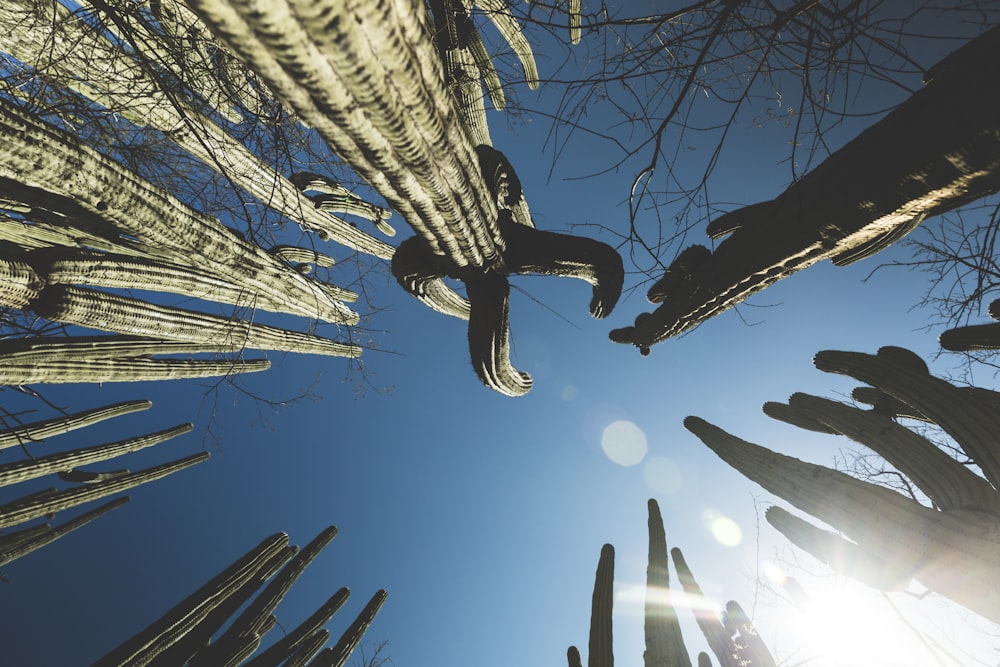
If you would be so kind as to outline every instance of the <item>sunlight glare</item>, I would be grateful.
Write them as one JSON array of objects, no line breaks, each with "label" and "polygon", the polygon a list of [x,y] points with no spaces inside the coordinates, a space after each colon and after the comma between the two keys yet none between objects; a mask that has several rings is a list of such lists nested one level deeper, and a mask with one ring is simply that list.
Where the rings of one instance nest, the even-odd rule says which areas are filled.
[{"label": "sunlight glare", "polygon": [[622,420],[616,420],[605,427],[602,433],[601,442],[602,449],[610,460],[619,465],[627,467],[636,465],[642,461],[648,450],[647,438],[642,430],[634,422]]},{"label": "sunlight glare", "polygon": [[644,466],[643,475],[648,486],[658,493],[669,494],[677,492],[683,483],[681,469],[670,458],[663,456],[654,456],[649,459]]},{"label": "sunlight glare", "polygon": [[742,542],[742,532],[739,526],[731,518],[727,517],[712,509],[705,509],[702,514],[702,518],[704,523],[714,537],[721,545],[729,547],[734,547],[738,545]]}]

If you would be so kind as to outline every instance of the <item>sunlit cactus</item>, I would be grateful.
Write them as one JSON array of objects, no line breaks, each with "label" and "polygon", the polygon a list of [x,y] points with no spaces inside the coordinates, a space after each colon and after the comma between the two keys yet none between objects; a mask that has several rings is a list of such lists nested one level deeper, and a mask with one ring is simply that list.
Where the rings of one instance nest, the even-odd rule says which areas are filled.
[{"label": "sunlit cactus", "polygon": [[[262,651],[257,652],[263,637],[277,625],[273,611],[301,573],[329,543],[336,534],[336,528],[328,527],[301,551],[288,545],[288,535],[280,533],[270,536],[146,628],[98,660],[93,667],[124,667],[153,664],[199,667],[264,667],[268,665],[310,665],[316,667],[342,667],[388,596],[384,590],[378,591],[342,635],[334,647],[322,649],[331,634],[324,627],[350,596],[347,588],[340,588],[306,620]],[[240,607],[249,602],[244,611],[233,619]]]},{"label": "sunlit cactus", "polygon": [[[662,518],[657,502],[651,499],[648,504],[649,556],[648,562],[645,613],[645,641],[644,664],[648,667],[691,667],[691,661],[684,642],[676,611],[671,603],[667,549]],[[727,603],[725,623],[717,613],[696,610],[695,617],[721,667],[775,667],[774,659],[759,637],[756,630],[737,602]],[[602,549],[595,580],[592,604],[588,667],[614,667],[612,614],[613,606],[614,548],[607,543]],[[680,582],[688,597],[696,601],[705,599],[680,550],[674,547],[670,552]],[[581,655],[576,647],[570,647],[567,653],[568,667],[582,667]],[[702,653],[698,656],[698,667],[712,665],[709,655]]]},{"label": "sunlit cactus", "polygon": [[[793,394],[784,410],[795,418],[785,420],[798,425],[819,424],[835,433],[843,434],[879,454],[901,474],[911,489],[918,490],[926,501],[746,442],[697,417],[688,417],[684,424],[721,458],[764,488],[838,530],[842,535],[825,532],[779,509],[768,510],[767,519],[794,542],[836,570],[883,590],[902,590],[913,580],[995,622],[1000,622],[1000,594],[984,583],[1000,578],[1000,492],[1000,452],[995,434],[1000,430],[1000,393],[975,387],[959,387],[930,375],[920,357],[899,347],[884,347],[875,354],[829,351],[817,353],[814,364],[822,371],[849,375],[870,385],[877,391],[861,393],[876,402],[869,411],[806,394]],[[933,442],[895,422],[896,415],[910,413],[936,424],[981,471],[981,476],[937,447]],[[910,408],[902,411],[879,397],[883,395]]]}]

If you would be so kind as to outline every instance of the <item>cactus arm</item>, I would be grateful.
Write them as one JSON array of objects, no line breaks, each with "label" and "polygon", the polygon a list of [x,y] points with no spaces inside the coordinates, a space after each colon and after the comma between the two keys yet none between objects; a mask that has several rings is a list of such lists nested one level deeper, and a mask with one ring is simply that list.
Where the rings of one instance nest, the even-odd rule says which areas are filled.
[{"label": "cactus arm", "polygon": [[736,638],[740,660],[745,664],[755,667],[776,667],[775,660],[761,639],[753,624],[739,603],[735,601],[729,601],[726,605],[727,621],[733,625],[737,633]]},{"label": "cactus arm", "polygon": [[[736,645],[728,634],[717,614],[713,612],[695,610],[696,620],[711,649],[719,661],[722,667],[740,667],[736,660]],[[703,600],[704,596],[701,589],[686,562],[680,549],[674,547],[670,552],[680,582],[685,593],[697,600]]]},{"label": "cactus arm", "polygon": [[470,277],[465,280],[470,306],[468,337],[470,355],[474,370],[484,385],[502,394],[512,397],[521,396],[531,389],[532,381],[529,375],[519,371],[512,366],[510,359],[509,334],[509,282],[503,277],[490,272],[478,277]]},{"label": "cactus arm", "polygon": [[[840,531],[871,553],[876,553],[898,571],[909,573],[927,587],[951,598],[972,610],[992,620],[1000,619],[1000,591],[984,589],[979,582],[996,577],[996,563],[1000,561],[1000,517],[962,509],[944,513],[923,506],[891,490],[855,479],[843,473],[785,456],[739,439],[697,417],[687,417],[684,425],[726,462],[768,490]],[[956,562],[964,563],[962,568],[953,567]]]},{"label": "cactus arm", "polygon": [[229,317],[216,316],[184,309],[158,305],[129,297],[71,286],[52,286],[46,290],[42,298],[33,304],[34,311],[49,320],[123,334],[181,341],[210,346],[217,341],[225,341],[230,346],[357,358],[361,352],[360,347],[335,341],[306,333],[277,328]]},{"label": "cactus arm", "polygon": [[591,622],[589,644],[588,667],[614,667],[613,645],[613,627],[612,620],[615,547],[606,543],[602,548],[596,573],[592,599]]},{"label": "cactus arm", "polygon": [[860,403],[871,405],[874,412],[890,418],[906,418],[926,422],[931,422],[928,418],[908,405],[876,388],[863,386],[853,389],[851,395],[852,399]]},{"label": "cactus arm", "polygon": [[899,570],[876,553],[870,552],[861,545],[849,541],[831,532],[820,529],[776,506],[771,506],[765,514],[766,520],[793,543],[837,572],[855,579],[877,590],[884,591],[901,591],[907,589],[913,573]]},{"label": "cactus arm", "polygon": [[343,667],[372,623],[388,596],[386,590],[379,590],[372,597],[356,618],[339,639],[335,646],[320,653],[314,661],[317,667]]},{"label": "cactus arm", "polygon": [[399,285],[410,294],[435,311],[461,319],[469,320],[470,306],[468,301],[460,296],[444,283],[443,278],[450,272],[449,264],[443,257],[436,255],[421,237],[416,236],[403,241],[397,249],[392,259],[391,270]]},{"label": "cactus arm", "polygon": [[107,460],[159,444],[182,434],[190,432],[193,428],[192,424],[188,423],[154,433],[109,444],[83,448],[36,458],[0,465],[0,487],[6,486],[48,475],[56,472]]},{"label": "cactus arm", "polygon": [[648,502],[648,531],[649,535],[646,598],[644,613],[644,629],[646,649],[643,656],[645,667],[690,667],[690,660],[684,642],[676,611],[669,601],[670,590],[668,553],[662,516],[657,502],[651,498]]},{"label": "cactus arm", "polygon": [[873,386],[912,406],[946,431],[980,467],[987,480],[995,487],[1000,486],[1000,453],[996,446],[996,434],[1000,428],[999,400],[996,392],[987,392],[974,396],[898,359],[896,355],[899,348],[883,347],[877,355],[835,351],[818,352],[814,359],[815,366],[822,371],[848,375]]},{"label": "cactus arm", "polygon": [[843,265],[880,250],[924,219],[958,207],[996,191],[1000,186],[1000,97],[995,82],[1000,71],[1000,28],[992,29],[966,46],[991,54],[978,61],[975,67],[951,68],[837,152],[771,202],[737,211],[710,225],[710,232],[717,235],[732,232],[688,278],[665,294],[656,295],[664,301],[656,311],[636,319],[634,326],[617,329],[610,336],[615,342],[630,343],[644,350],[664,339],[681,334],[774,283],[826,258]]},{"label": "cactus arm", "polygon": [[22,308],[38,297],[40,291],[44,286],[45,282],[30,265],[21,261],[0,258],[0,307]]},{"label": "cactus arm", "polygon": [[178,471],[207,460],[210,456],[206,451],[172,462],[143,470],[108,481],[65,490],[39,497],[35,495],[10,502],[0,506],[0,529],[16,525],[56,512],[127,490],[148,482],[154,481]]},{"label": "cactus arm", "polygon": [[299,648],[281,667],[306,667],[309,663],[320,651],[330,638],[330,631],[323,629],[313,633],[303,642]]},{"label": "cactus arm", "polygon": [[95,662],[93,667],[128,667],[149,664],[156,656],[180,639],[199,622],[269,563],[288,546],[288,536],[283,533],[277,533],[264,540],[149,626]]},{"label": "cactus arm", "polygon": [[476,4],[480,7],[515,53],[521,63],[527,85],[532,89],[536,89],[539,84],[539,77],[533,53],[529,43],[525,37],[520,25],[507,6],[507,0],[475,0]]},{"label": "cactus arm", "polygon": [[568,7],[570,39],[571,44],[578,44],[581,39],[581,0],[568,0]]},{"label": "cactus arm", "polygon": [[950,457],[928,440],[883,416],[819,397],[796,393],[789,400],[791,408],[797,413],[818,421],[874,451],[905,475],[943,510],[971,509],[1000,515],[1000,497],[989,483]]},{"label": "cactus arm", "polygon": [[574,646],[571,646],[567,651],[567,657],[568,667],[583,667],[581,656],[578,649]]},{"label": "cactus arm", "polygon": [[811,418],[802,412],[795,410],[789,405],[776,402],[766,402],[763,406],[763,412],[773,419],[784,422],[802,429],[827,434],[834,434],[838,432],[816,419]]},{"label": "cactus arm", "polygon": [[98,507],[58,526],[44,531],[43,533],[11,545],[3,544],[0,548],[0,566],[6,565],[57,540],[67,534],[81,528],[101,516],[129,502],[130,498],[126,495]]},{"label": "cactus arm", "polygon": [[131,413],[148,409],[153,403],[148,400],[132,400],[45,420],[17,426],[0,432],[0,450],[10,447],[59,435],[109,419]]},{"label": "cactus arm", "polygon": [[306,568],[331,541],[337,535],[337,529],[331,526],[324,530],[289,561],[282,570],[214,643],[199,653],[190,663],[190,667],[212,667],[225,662],[231,657],[225,653],[246,644],[254,635],[260,636],[264,635],[264,628],[274,610]]},{"label": "cactus arm", "polygon": [[317,610],[299,625],[264,651],[247,662],[243,667],[269,667],[276,666],[282,661],[295,654],[310,637],[331,619],[347,600],[350,594],[349,590],[345,587],[340,589],[332,596]]}]

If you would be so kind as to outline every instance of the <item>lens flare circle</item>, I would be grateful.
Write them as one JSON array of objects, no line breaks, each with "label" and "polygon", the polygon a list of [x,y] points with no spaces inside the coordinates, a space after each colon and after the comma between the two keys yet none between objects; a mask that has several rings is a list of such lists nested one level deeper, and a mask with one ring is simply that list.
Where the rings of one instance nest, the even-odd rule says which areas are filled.
[{"label": "lens flare circle", "polygon": [[613,462],[624,467],[637,465],[643,460],[648,450],[648,443],[645,433],[635,423],[625,420],[616,420],[607,425],[603,430],[601,438],[601,446],[606,456]]}]

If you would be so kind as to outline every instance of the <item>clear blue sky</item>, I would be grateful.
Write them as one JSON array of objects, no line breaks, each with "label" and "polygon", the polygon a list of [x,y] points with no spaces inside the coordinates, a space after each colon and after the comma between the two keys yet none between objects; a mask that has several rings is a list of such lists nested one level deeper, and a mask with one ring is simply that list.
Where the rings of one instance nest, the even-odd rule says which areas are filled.
[{"label": "clear blue sky", "polygon": [[[213,411],[204,381],[52,388],[45,395],[56,404],[76,410],[133,398],[152,398],[153,409],[52,441],[53,450],[82,446],[194,421],[194,433],[127,458],[132,470],[206,449],[214,455],[207,463],[134,491],[130,505],[2,570],[0,664],[19,667],[88,664],[162,613],[269,533],[285,530],[301,546],[330,523],[341,532],[279,608],[279,622],[291,628],[343,584],[355,594],[331,627],[339,634],[378,587],[391,595],[367,637],[387,640],[396,667],[475,664],[485,667],[562,665],[569,644],[586,647],[593,576],[602,543],[612,542],[617,551],[616,655],[620,665],[640,665],[642,650],[641,598],[632,593],[645,577],[647,498],[656,497],[663,511],[669,546],[681,546],[702,586],[720,606],[732,598],[757,611],[759,631],[778,656],[794,663],[815,654],[795,628],[792,607],[754,586],[765,565],[779,562],[810,591],[857,590],[792,549],[761,517],[772,498],[721,462],[680,425],[685,415],[699,415],[747,439],[814,462],[831,464],[848,441],[809,433],[767,419],[759,406],[800,391],[829,396],[847,392],[856,384],[815,370],[810,359],[820,349],[872,351],[885,344],[902,345],[929,359],[938,352],[935,335],[922,331],[929,313],[911,309],[925,291],[924,276],[896,269],[863,280],[877,264],[909,255],[900,246],[848,269],[822,264],[771,288],[740,309],[711,320],[690,335],[658,345],[649,358],[607,341],[607,333],[649,307],[639,291],[624,301],[606,322],[588,317],[589,286],[573,281],[519,277],[513,282],[560,314],[554,315],[515,289],[510,318],[515,366],[534,375],[535,387],[524,399],[507,399],[480,386],[469,365],[464,323],[432,313],[387,281],[374,297],[393,308],[375,318],[384,352],[365,351],[370,382],[393,390],[359,397],[344,360],[274,355],[272,371],[244,379],[247,387],[278,398],[310,386],[322,398],[261,417],[255,404],[222,388],[212,426],[222,445],[205,436]],[[492,117],[494,140],[518,169],[539,228],[565,231],[575,224],[625,225],[623,201],[634,173],[625,171],[592,180],[564,181],[617,157],[601,144],[583,144],[563,157],[551,182],[545,182],[551,157],[539,154],[547,125],[540,117],[507,134],[503,117]],[[712,189],[722,201],[750,203],[775,196],[788,181],[780,144],[766,131],[740,128]],[[633,422],[646,435],[648,451],[640,463],[625,467],[610,461],[600,446],[603,429],[618,420]],[[735,545],[721,544],[711,529],[711,517],[732,519],[742,535]],[[995,662],[997,640],[976,633],[964,648]],[[877,664],[917,664],[895,642]],[[959,614],[933,616],[946,635],[966,626]],[[700,634],[682,610],[691,654],[705,647]],[[825,664],[865,664],[858,656],[845,658],[839,646]],[[15,407],[21,398],[5,390],[4,404]],[[881,599],[857,598],[868,609]],[[815,578],[795,568],[796,557]]]}]

